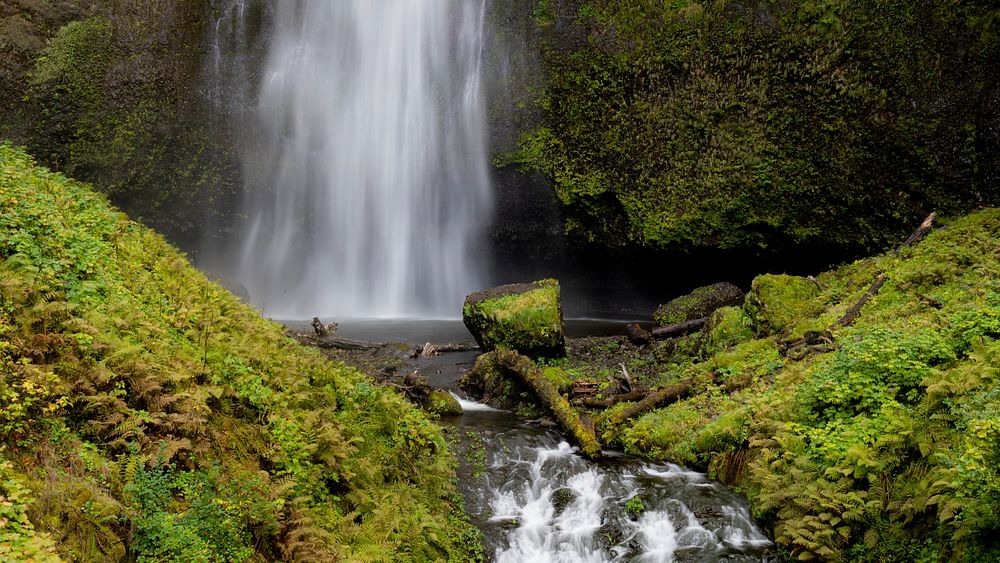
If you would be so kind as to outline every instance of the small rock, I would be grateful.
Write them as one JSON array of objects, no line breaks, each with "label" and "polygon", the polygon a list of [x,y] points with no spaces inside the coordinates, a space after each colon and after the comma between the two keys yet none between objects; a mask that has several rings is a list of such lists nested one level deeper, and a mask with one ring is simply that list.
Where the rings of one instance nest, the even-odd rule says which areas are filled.
[{"label": "small rock", "polygon": [[427,399],[426,408],[429,412],[444,417],[457,416],[461,416],[464,412],[458,400],[452,395],[446,391],[442,390],[436,390],[431,392]]},{"label": "small rock", "polygon": [[573,490],[563,487],[552,492],[550,499],[554,509],[555,516],[559,516],[566,508],[570,504],[577,498],[577,494]]}]

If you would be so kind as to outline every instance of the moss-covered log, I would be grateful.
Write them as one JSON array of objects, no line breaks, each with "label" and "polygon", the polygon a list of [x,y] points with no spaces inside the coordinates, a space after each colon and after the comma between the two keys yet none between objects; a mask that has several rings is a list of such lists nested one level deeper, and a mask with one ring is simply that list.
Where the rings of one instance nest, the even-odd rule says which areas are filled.
[{"label": "moss-covered log", "polygon": [[586,418],[576,412],[565,397],[560,394],[557,388],[530,359],[512,351],[498,350],[491,353],[498,365],[508,372],[515,375],[535,392],[539,400],[553,415],[565,431],[579,444],[581,453],[587,458],[596,459],[601,457],[601,446],[594,432],[593,424]]}]

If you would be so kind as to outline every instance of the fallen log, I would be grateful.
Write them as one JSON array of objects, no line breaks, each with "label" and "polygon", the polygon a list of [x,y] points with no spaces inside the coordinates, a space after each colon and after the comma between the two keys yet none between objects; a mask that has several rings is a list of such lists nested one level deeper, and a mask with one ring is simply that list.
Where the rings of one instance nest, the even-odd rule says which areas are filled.
[{"label": "fallen log", "polygon": [[859,317],[861,310],[868,301],[877,294],[880,289],[887,279],[886,274],[880,274],[873,283],[868,290],[855,305],[850,308],[835,324],[843,327],[849,326]]},{"label": "fallen log", "polygon": [[543,375],[541,370],[535,366],[529,358],[509,350],[498,350],[493,353],[498,365],[516,376],[533,390],[541,403],[548,409],[566,432],[579,444],[581,454],[590,459],[597,459],[601,457],[601,446],[594,431],[593,423],[588,417],[579,415],[564,397],[560,395],[555,385]]},{"label": "fallen log", "polygon": [[437,355],[448,353],[452,353],[474,351],[479,351],[479,346],[475,343],[446,343],[444,344],[430,344],[433,348],[433,352]]},{"label": "fallen log", "polygon": [[651,331],[647,331],[641,327],[638,323],[633,323],[626,326],[626,333],[627,337],[631,343],[638,346],[642,346],[647,344],[652,340],[664,340],[686,335],[700,330],[707,324],[708,318],[701,318],[665,326],[653,328]]},{"label": "fallen log", "polygon": [[693,378],[683,382],[665,385],[649,393],[640,400],[620,411],[613,413],[600,421],[607,425],[616,426],[627,420],[634,418],[658,408],[688,397],[694,392],[694,381],[699,378]]},{"label": "fallen log", "polygon": [[718,384],[723,386],[726,392],[731,393],[744,389],[753,383],[753,377],[749,375],[739,377],[720,382],[716,371],[693,377],[681,382],[665,385],[649,393],[639,401],[619,411],[598,419],[597,425],[602,428],[619,425],[628,420],[635,418],[653,410],[666,406],[689,397],[698,389],[707,384]]},{"label": "fallen log", "polygon": [[707,324],[708,318],[706,317],[660,327],[655,327],[650,333],[653,339],[662,340],[682,336],[695,332],[702,329]]},{"label": "fallen log", "polygon": [[926,233],[930,231],[937,216],[936,212],[929,214],[917,229],[894,251],[894,255],[898,255],[904,248],[910,247],[917,243]]},{"label": "fallen log", "polygon": [[627,402],[638,401],[647,395],[648,391],[641,389],[637,389],[628,392],[609,396],[602,399],[590,396],[583,396],[578,398],[574,398],[571,402],[572,404],[589,408],[608,408],[622,402]]},{"label": "fallen log", "polygon": [[323,349],[356,350],[369,350],[384,347],[387,343],[359,340],[355,340],[329,335],[321,338],[300,333],[295,333],[291,336],[299,342],[306,345],[317,347]]}]

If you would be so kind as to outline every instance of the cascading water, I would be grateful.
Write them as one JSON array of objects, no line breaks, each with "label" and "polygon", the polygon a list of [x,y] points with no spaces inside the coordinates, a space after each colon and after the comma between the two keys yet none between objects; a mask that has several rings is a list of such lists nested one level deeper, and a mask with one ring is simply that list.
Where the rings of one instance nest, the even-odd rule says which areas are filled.
[{"label": "cascading water", "polygon": [[[461,399],[465,415],[453,422],[464,442],[458,446],[467,476],[461,480],[468,509],[484,532],[490,556],[498,563],[589,563],[610,562],[733,561],[758,562],[775,560],[774,545],[755,525],[743,500],[703,475],[671,464],[652,464],[625,457],[594,463],[581,458],[558,434],[520,425],[511,414]],[[479,468],[467,462],[478,458]],[[469,441],[480,440],[478,447]]]},{"label": "cascading water", "polygon": [[481,287],[481,265],[472,251],[491,211],[484,117],[480,89],[480,64],[483,39],[484,0],[454,2],[438,0],[283,0],[273,3],[273,28],[259,92],[257,142],[248,147],[245,159],[247,232],[243,235],[237,276],[249,289],[255,303],[271,317],[298,318],[319,314],[346,317],[456,316],[466,294]]}]

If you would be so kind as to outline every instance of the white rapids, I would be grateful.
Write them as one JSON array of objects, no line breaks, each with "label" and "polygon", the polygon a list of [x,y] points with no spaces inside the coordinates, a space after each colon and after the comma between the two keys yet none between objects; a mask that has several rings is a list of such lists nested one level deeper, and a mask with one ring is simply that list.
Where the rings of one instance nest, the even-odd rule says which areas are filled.
[{"label": "white rapids", "polygon": [[[563,563],[709,561],[763,561],[773,556],[773,545],[754,523],[745,505],[738,497],[699,473],[670,464],[651,464],[625,458],[594,464],[576,454],[577,449],[548,432],[528,439],[510,430],[500,433],[485,432],[483,436],[488,463],[484,504],[488,525],[499,532],[499,545],[494,545],[493,559],[499,563]],[[628,512],[625,504],[635,497],[645,507],[640,512]]]}]

